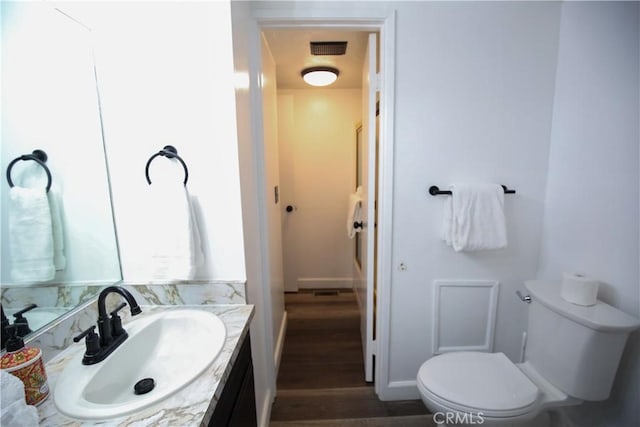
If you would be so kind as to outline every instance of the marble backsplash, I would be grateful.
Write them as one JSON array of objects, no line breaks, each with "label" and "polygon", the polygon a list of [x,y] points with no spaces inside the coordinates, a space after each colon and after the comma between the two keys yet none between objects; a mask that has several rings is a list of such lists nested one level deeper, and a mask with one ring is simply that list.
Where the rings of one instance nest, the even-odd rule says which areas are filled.
[{"label": "marble backsplash", "polygon": [[40,307],[47,308],[65,308],[70,309],[90,300],[103,288],[114,282],[102,283],[64,285],[60,284],[44,284],[12,286],[3,285],[1,293],[1,301],[3,308],[8,309],[19,310],[30,304],[36,304]]},{"label": "marble backsplash", "polygon": [[[144,295],[150,304],[155,303],[161,305],[218,303],[227,304],[242,303],[246,302],[244,281],[196,281],[187,283],[165,284],[156,284],[118,283],[119,285],[126,286],[136,297]],[[2,286],[0,302],[4,308],[22,309],[27,305],[34,303],[43,308],[63,308],[72,309],[90,300],[98,294],[103,288],[112,284],[113,283],[102,283],[63,285],[46,285]]]},{"label": "marble backsplash", "polygon": [[[138,303],[144,310],[144,306],[176,305],[225,305],[246,304],[245,281],[226,281],[222,282],[196,282],[172,284],[143,285],[118,283],[132,293]],[[40,348],[43,352],[43,359],[47,362],[73,343],[73,337],[96,323],[97,317],[97,299],[95,295],[105,286],[100,286],[89,301],[80,302],[78,306],[52,322],[41,330],[35,332],[24,340],[27,345]],[[107,309],[113,309],[121,299],[117,294],[111,294],[107,300]],[[130,311],[125,307],[120,313],[124,323],[130,316]],[[75,295],[83,295],[82,291]]]}]

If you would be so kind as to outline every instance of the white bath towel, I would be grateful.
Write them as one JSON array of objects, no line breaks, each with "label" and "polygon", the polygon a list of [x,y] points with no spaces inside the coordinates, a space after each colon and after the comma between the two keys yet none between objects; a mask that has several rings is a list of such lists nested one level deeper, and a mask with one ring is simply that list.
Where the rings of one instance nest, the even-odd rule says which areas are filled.
[{"label": "white bath towel", "polygon": [[156,280],[171,281],[178,281],[189,280],[195,277],[198,266],[202,264],[203,258],[201,247],[201,239],[190,196],[181,179],[172,173],[162,177],[155,172],[152,184],[148,187],[149,201],[149,224],[151,228],[147,231],[149,248],[151,249],[150,258],[151,277]]},{"label": "white bath towel", "polygon": [[453,194],[445,202],[443,226],[443,237],[447,244],[451,245],[455,251],[472,251],[504,248],[507,244],[506,223],[504,212],[504,189],[498,184],[455,184],[450,187]]},{"label": "white bath towel", "polygon": [[348,209],[347,216],[347,234],[350,239],[353,239],[358,231],[354,227],[354,222],[358,222],[361,221],[362,202],[363,200],[362,195],[363,191],[362,186],[359,186],[355,192],[349,195]]},{"label": "white bath towel", "polygon": [[10,243],[11,265],[11,278],[17,282],[40,282],[52,280],[55,276],[54,249],[52,222],[49,200],[45,188],[27,188],[15,186],[9,190],[9,212],[8,227]]},{"label": "white bath towel", "polygon": [[27,405],[25,397],[24,385],[20,379],[2,369],[0,380],[1,388],[0,392],[1,400],[1,416],[0,425],[7,426],[17,426],[15,427],[25,426],[29,427],[38,425],[39,421],[38,411],[35,406]]}]

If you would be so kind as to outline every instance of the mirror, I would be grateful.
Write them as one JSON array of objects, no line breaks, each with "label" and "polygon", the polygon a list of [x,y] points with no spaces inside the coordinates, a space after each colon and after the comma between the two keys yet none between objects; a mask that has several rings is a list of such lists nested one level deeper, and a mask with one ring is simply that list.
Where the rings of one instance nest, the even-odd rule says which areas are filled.
[{"label": "mirror", "polygon": [[[91,30],[69,15],[45,2],[2,2],[2,151],[3,181],[1,186],[1,258],[2,308],[9,321],[14,322],[13,314],[35,304],[33,308],[15,318],[26,318],[33,332],[96,295],[99,290],[122,279],[115,230],[99,103],[99,97],[91,41]],[[46,161],[37,161],[23,155],[31,154],[35,150],[46,152]],[[47,194],[43,190],[49,183],[47,168],[51,177],[51,188]]]}]

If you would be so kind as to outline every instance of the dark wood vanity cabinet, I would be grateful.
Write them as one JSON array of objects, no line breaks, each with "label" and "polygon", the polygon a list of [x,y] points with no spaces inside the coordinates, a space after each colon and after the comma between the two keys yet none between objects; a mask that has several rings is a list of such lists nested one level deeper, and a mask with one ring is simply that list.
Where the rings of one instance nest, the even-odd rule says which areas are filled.
[{"label": "dark wood vanity cabinet", "polygon": [[221,396],[217,404],[211,419],[208,425],[210,427],[253,427],[257,426],[254,381],[251,353],[250,337],[248,333],[241,346],[241,349],[228,378]]}]

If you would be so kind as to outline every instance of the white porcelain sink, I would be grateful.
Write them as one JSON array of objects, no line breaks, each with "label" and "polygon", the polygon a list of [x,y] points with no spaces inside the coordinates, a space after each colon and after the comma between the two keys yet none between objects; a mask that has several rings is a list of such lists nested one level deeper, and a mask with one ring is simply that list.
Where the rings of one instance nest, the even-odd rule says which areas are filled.
[{"label": "white porcelain sink", "polygon": [[[166,398],[189,383],[205,370],[220,352],[226,337],[226,330],[222,321],[213,313],[195,309],[174,309],[155,314],[145,315],[124,325],[130,337],[104,360],[94,365],[86,366],[81,363],[84,351],[80,351],[67,365],[57,380],[54,391],[54,402],[60,412],[70,417],[85,419],[108,419],[132,413]],[[152,378],[156,385],[150,392],[138,395],[134,393],[134,385],[144,378]],[[77,345],[84,347],[84,341]]]}]

